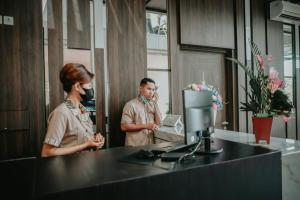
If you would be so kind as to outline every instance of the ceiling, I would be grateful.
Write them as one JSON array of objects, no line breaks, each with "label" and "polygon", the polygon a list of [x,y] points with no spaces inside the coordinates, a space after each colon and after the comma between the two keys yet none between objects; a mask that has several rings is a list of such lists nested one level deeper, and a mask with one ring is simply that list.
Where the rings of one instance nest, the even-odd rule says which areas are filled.
[{"label": "ceiling", "polygon": [[166,0],[145,0],[146,4],[146,8],[156,10],[162,11],[166,11]]}]

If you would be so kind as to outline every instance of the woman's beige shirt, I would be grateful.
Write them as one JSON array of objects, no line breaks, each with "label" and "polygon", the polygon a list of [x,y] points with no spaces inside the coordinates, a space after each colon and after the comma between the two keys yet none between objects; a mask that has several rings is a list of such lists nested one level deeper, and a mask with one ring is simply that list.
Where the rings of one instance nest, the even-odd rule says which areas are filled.
[{"label": "woman's beige shirt", "polygon": [[[72,146],[83,143],[93,137],[94,133],[93,128],[93,124],[89,116],[89,113],[87,112],[82,113],[78,108],[70,109],[65,102],[57,107],[50,115],[48,121],[48,126],[47,133],[45,138],[44,143],[52,145],[56,147],[67,147]],[[86,108],[81,105],[84,109]]]}]

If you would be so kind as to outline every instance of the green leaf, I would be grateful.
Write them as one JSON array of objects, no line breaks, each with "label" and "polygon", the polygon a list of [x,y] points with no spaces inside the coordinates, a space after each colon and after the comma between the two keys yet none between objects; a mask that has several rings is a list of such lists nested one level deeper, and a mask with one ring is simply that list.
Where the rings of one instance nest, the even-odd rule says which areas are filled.
[{"label": "green leaf", "polygon": [[253,71],[247,66],[243,64],[238,60],[234,58],[228,58],[230,57],[226,58],[227,59],[232,61],[237,64],[244,69],[244,70],[249,77],[252,78],[254,77]]}]

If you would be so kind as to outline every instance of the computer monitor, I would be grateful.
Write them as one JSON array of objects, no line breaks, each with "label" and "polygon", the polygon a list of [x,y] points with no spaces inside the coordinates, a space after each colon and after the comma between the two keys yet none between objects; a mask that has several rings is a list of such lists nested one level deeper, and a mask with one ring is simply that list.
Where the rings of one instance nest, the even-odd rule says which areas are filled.
[{"label": "computer monitor", "polygon": [[198,143],[197,147],[200,145],[203,138],[204,142],[204,145],[201,145],[199,149],[196,150],[195,153],[214,154],[220,153],[224,150],[222,148],[215,146],[211,144],[211,136],[210,131],[213,126],[213,120],[212,95],[210,91],[199,91],[183,90],[183,104],[184,124],[185,144],[188,145],[195,143]]},{"label": "computer monitor", "polygon": [[202,135],[209,131],[209,130],[212,125],[212,97],[211,92],[207,91],[199,91],[183,90],[182,95],[183,93],[183,106],[184,124],[185,144],[189,145],[190,144],[198,142]]}]

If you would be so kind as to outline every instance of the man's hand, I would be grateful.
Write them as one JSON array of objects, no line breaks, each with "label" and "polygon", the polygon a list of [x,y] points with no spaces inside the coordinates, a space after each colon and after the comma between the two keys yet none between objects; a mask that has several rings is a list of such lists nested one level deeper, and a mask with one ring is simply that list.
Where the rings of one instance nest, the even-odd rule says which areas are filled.
[{"label": "man's hand", "polygon": [[152,98],[152,101],[156,103],[158,102],[159,98],[159,94],[156,92],[155,92]]},{"label": "man's hand", "polygon": [[158,130],[159,126],[153,123],[148,123],[147,125],[146,123],[146,128],[149,130],[155,131]]}]

